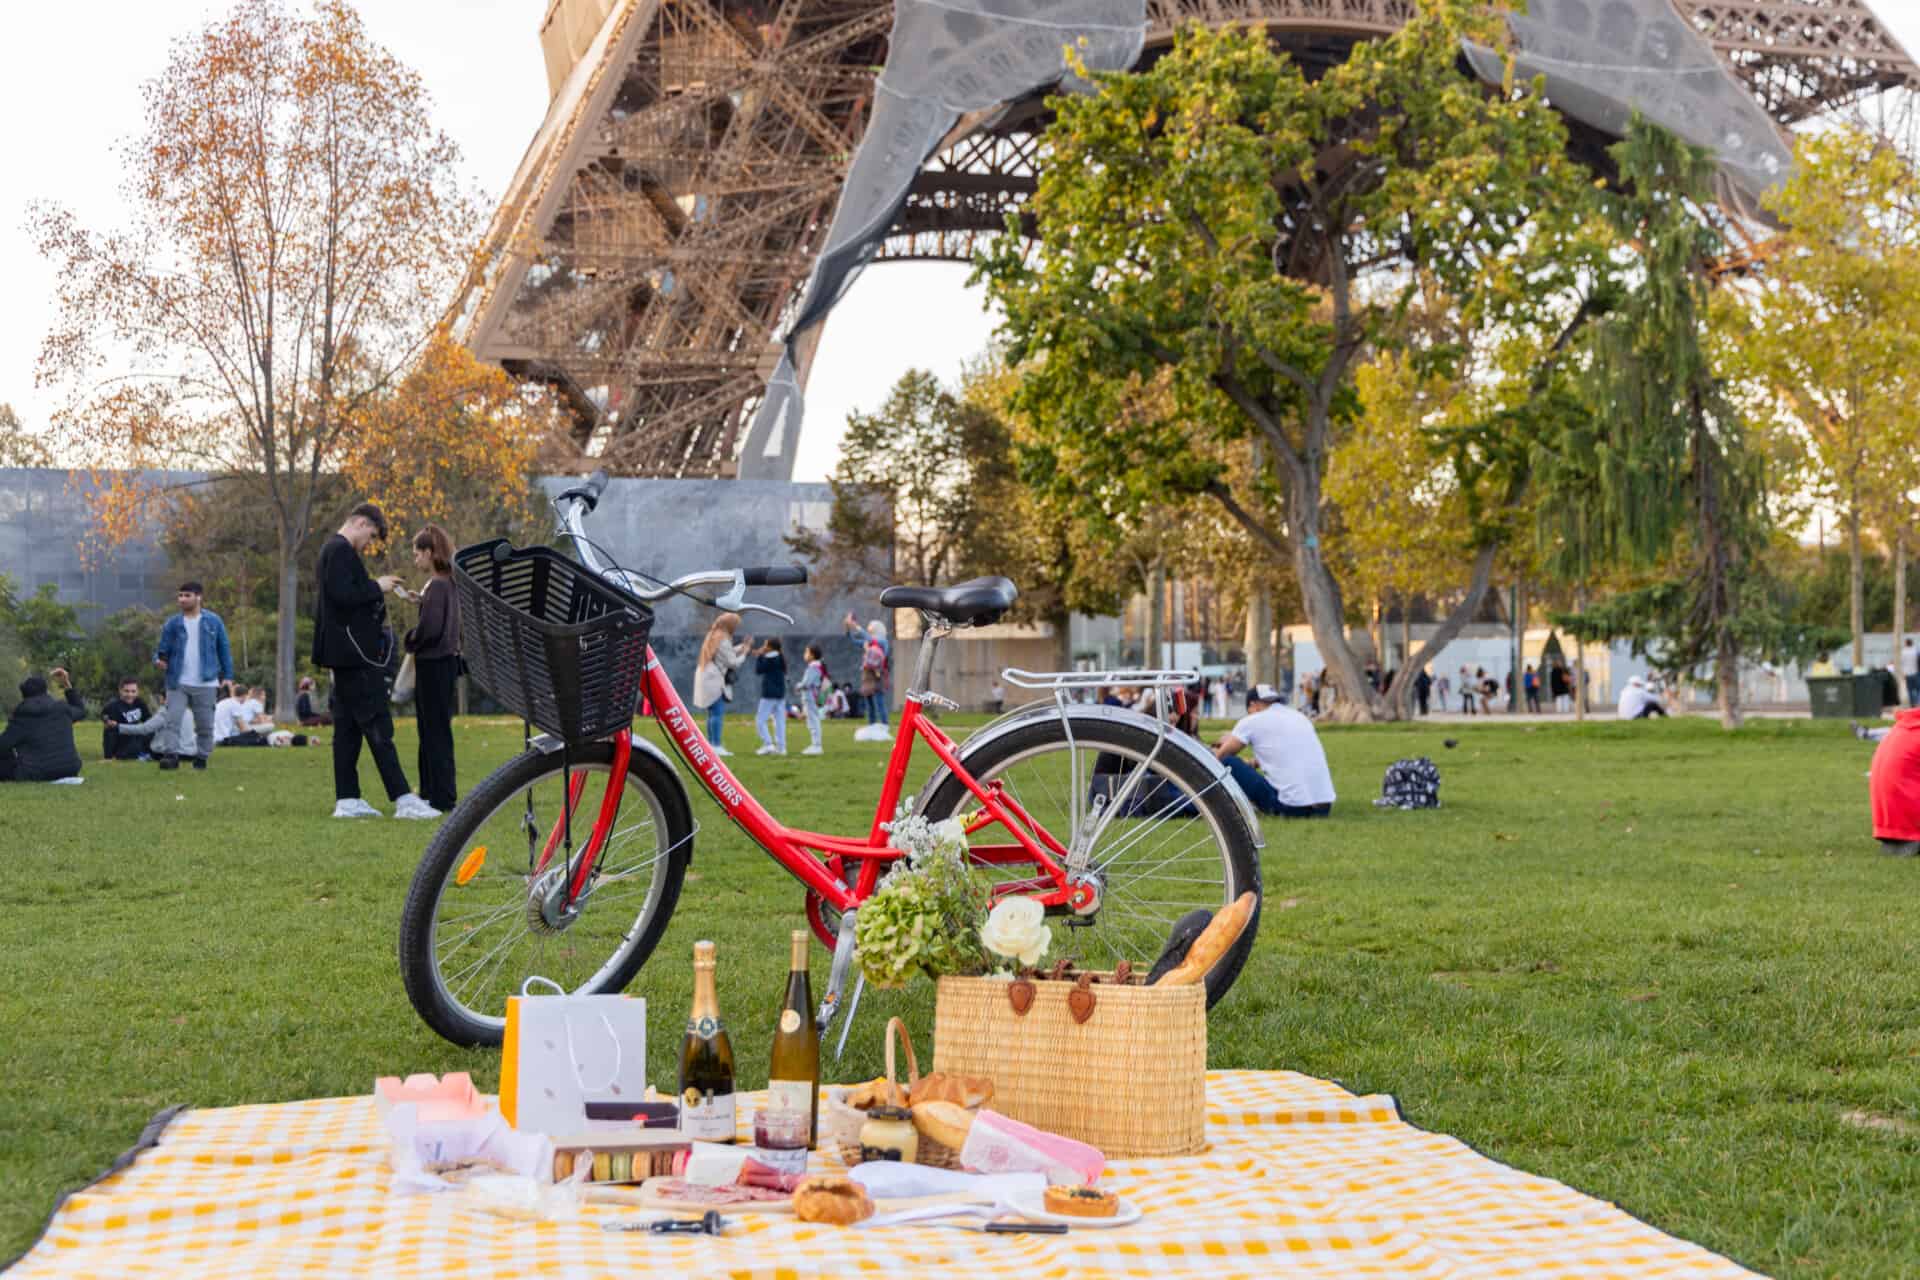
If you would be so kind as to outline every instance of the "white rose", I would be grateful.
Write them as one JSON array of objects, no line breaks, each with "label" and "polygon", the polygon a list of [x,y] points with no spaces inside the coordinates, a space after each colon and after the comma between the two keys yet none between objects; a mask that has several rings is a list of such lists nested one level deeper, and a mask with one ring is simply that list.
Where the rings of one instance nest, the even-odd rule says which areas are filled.
[{"label": "white rose", "polygon": [[1017,960],[1025,966],[1035,965],[1050,947],[1051,931],[1044,923],[1045,909],[1037,899],[1026,897],[1008,897],[1000,900],[992,909],[980,932],[984,946],[996,955]]}]

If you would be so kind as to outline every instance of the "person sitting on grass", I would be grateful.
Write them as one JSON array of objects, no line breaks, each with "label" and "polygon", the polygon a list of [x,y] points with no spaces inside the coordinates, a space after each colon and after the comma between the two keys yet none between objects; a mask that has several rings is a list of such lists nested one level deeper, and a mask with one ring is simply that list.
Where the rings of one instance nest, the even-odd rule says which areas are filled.
[{"label": "person sitting on grass", "polygon": [[221,719],[220,710],[232,702],[238,706],[227,715],[226,727],[230,730],[225,737],[216,737],[217,744],[224,747],[303,747],[309,745],[309,736],[280,729],[265,711],[266,690],[259,685],[243,691],[235,685],[231,697],[216,706],[217,736]]},{"label": "person sitting on grass", "polygon": [[102,758],[108,760],[135,761],[148,759],[150,730],[145,733],[122,733],[123,728],[151,723],[153,719],[152,710],[143,699],[137,678],[129,676],[118,682],[118,697],[103,709]]},{"label": "person sitting on grass", "polygon": [[[1238,722],[1214,751],[1255,807],[1265,813],[1292,818],[1321,818],[1329,816],[1336,796],[1324,752],[1310,719],[1283,704],[1274,686],[1262,683],[1255,686],[1248,696],[1249,714]],[[1238,756],[1240,751],[1251,746],[1259,770]]]},{"label": "person sitting on grass", "polygon": [[1868,775],[1873,833],[1885,852],[1899,856],[1920,855],[1920,707],[1899,710],[1892,727],[1881,732]]},{"label": "person sitting on grass", "polygon": [[316,681],[310,676],[300,678],[297,687],[296,716],[299,724],[304,727],[327,727],[332,725],[332,716],[316,709],[314,701],[316,690]]},{"label": "person sitting on grass", "polygon": [[81,762],[74,739],[74,724],[86,717],[86,708],[64,669],[54,668],[48,673],[54,687],[64,691],[64,703],[50,695],[48,680],[36,675],[26,677],[18,686],[22,700],[14,709],[4,733],[0,733],[0,782],[48,782],[81,776]]},{"label": "person sitting on grass", "polygon": [[1617,719],[1624,721],[1654,717],[1667,718],[1666,709],[1641,676],[1632,676],[1621,693],[1617,706]]}]

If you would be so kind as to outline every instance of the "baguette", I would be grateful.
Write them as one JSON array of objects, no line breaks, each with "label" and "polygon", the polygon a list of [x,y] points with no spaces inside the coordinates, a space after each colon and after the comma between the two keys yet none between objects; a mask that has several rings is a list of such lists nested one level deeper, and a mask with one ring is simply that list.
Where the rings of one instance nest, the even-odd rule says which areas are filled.
[{"label": "baguette", "polygon": [[1181,964],[1162,976],[1157,985],[1179,986],[1201,982],[1217,961],[1235,945],[1251,920],[1257,900],[1254,892],[1248,891],[1216,913],[1211,923],[1194,941]]},{"label": "baguette", "polygon": [[976,1109],[992,1099],[994,1091],[993,1081],[986,1077],[968,1076],[936,1071],[920,1078],[911,1090],[909,1105],[916,1105],[931,1101],[948,1101],[970,1109]]},{"label": "baguette", "polygon": [[964,1146],[973,1120],[972,1113],[956,1103],[935,1100],[916,1104],[911,1109],[913,1121],[920,1133],[957,1151]]}]

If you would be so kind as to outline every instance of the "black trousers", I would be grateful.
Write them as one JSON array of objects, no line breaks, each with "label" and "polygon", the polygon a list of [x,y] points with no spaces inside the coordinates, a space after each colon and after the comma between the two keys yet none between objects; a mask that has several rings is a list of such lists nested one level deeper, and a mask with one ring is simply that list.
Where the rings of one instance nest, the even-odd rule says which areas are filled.
[{"label": "black trousers", "polygon": [[411,790],[397,755],[387,686],[381,669],[372,667],[334,669],[331,702],[335,729],[332,746],[336,799],[360,799],[358,763],[363,738],[368,747],[390,798],[396,800]]},{"label": "black trousers", "polygon": [[415,701],[419,737],[418,760],[419,794],[430,805],[444,813],[450,811],[457,802],[454,744],[451,723],[455,708],[460,661],[458,657],[415,659],[416,684]]}]

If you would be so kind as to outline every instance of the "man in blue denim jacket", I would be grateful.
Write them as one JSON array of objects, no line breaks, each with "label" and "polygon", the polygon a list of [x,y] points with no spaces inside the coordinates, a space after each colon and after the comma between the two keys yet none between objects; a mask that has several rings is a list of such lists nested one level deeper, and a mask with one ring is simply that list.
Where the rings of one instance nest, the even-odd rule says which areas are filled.
[{"label": "man in blue denim jacket", "polygon": [[213,745],[214,713],[219,682],[234,678],[227,630],[218,615],[202,608],[203,587],[198,581],[182,583],[177,597],[181,612],[165,621],[155,655],[155,664],[164,672],[167,694],[161,735],[166,741],[155,744],[161,769],[177,769],[185,744],[185,717],[191,709],[198,747],[192,761],[195,769],[207,768]]}]

